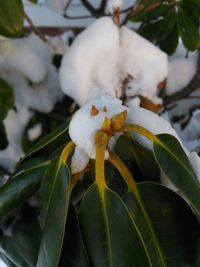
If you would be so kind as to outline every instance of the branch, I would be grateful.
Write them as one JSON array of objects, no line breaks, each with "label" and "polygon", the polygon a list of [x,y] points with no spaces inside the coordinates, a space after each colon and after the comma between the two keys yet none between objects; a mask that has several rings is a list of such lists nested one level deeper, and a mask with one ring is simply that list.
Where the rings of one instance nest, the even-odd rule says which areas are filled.
[{"label": "branch", "polygon": [[102,0],[98,10],[99,12],[104,14],[105,13],[105,9],[107,1],[106,0]]},{"label": "branch", "polygon": [[[98,9],[97,11],[96,9],[95,14],[85,15],[75,16],[71,16],[66,13],[63,16],[64,18],[69,19],[81,19],[96,18],[101,17],[103,15],[109,17],[113,16],[109,14],[100,14]],[[132,8],[132,6],[129,7],[120,11],[120,15],[121,14],[125,13],[131,10]]]},{"label": "branch", "polygon": [[97,10],[86,0],[81,0],[82,4],[87,8],[85,9],[89,9],[88,10],[91,14],[95,14]]},{"label": "branch", "polygon": [[48,42],[48,40],[45,36],[34,24],[28,15],[24,12],[24,16],[27,21],[29,24],[32,31],[38,36],[40,36],[38,37],[44,41],[44,42]]},{"label": "branch", "polygon": [[187,86],[185,87],[180,91],[173,94],[169,96],[164,97],[163,101],[164,105],[165,106],[173,102],[175,102],[182,99],[188,98],[190,95],[190,94],[194,92],[200,88],[200,50],[199,52],[197,66],[197,72],[196,74]]}]

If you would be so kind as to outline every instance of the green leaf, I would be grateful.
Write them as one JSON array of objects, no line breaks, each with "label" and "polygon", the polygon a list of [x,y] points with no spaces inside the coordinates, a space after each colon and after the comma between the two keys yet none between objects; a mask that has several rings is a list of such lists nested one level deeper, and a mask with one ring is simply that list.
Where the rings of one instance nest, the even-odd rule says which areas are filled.
[{"label": "green leaf", "polygon": [[200,46],[200,38],[198,26],[195,23],[190,15],[183,10],[180,7],[177,15],[177,22],[179,33],[182,39],[184,45],[188,50],[193,51],[199,48]]},{"label": "green leaf", "polygon": [[200,1],[198,0],[193,0],[187,1],[189,0],[183,0],[182,3],[182,7],[184,7],[185,11],[191,14],[191,16],[194,16],[199,19],[200,17]]},{"label": "green leaf", "polygon": [[29,157],[29,156],[43,148],[52,142],[58,140],[56,139],[62,138],[65,134],[67,137],[68,126],[69,128],[70,117],[67,121],[60,126],[51,133],[42,139],[29,150],[26,155],[25,158]]},{"label": "green leaf", "polygon": [[37,2],[37,0],[30,0],[28,1],[34,4],[38,3]]},{"label": "green leaf", "polygon": [[173,54],[175,51],[178,45],[179,39],[179,35],[177,27],[177,25],[174,25],[174,26],[171,32],[163,39],[159,41],[158,40],[160,48],[169,55]]},{"label": "green leaf", "polygon": [[23,4],[21,0],[1,0],[0,13],[0,34],[7,37],[19,37],[22,32],[23,27],[24,15]]},{"label": "green leaf", "polygon": [[[12,87],[5,81],[0,78],[0,121],[1,121],[6,118],[8,112],[14,105],[14,96]],[[1,7],[0,9],[1,11]],[[1,17],[0,19],[1,21]]]},{"label": "green leaf", "polygon": [[16,265],[9,260],[5,255],[2,254],[4,253],[0,253],[0,259],[4,262],[7,267],[16,267]]},{"label": "green leaf", "polygon": [[74,267],[88,267],[90,266],[89,262],[83,242],[82,237],[80,232],[80,228],[76,211],[75,207],[70,203],[67,218],[66,229],[64,241],[61,256],[60,258],[59,267],[63,267],[67,266]]},{"label": "green leaf", "polygon": [[[131,137],[130,139],[124,135],[123,135],[118,138],[115,148],[115,151],[119,156],[126,164],[131,171],[132,169],[134,173],[134,177],[139,177],[138,181],[141,181],[141,177],[142,178],[146,180],[151,179],[151,181],[156,179],[158,175],[159,168],[156,161],[155,160],[152,152],[142,147],[138,144],[133,142]],[[135,163],[134,166],[133,165],[132,167],[133,163]]]},{"label": "green leaf", "polygon": [[200,240],[200,224],[188,205],[186,203],[181,197],[172,191],[158,184],[150,182],[146,182],[137,184],[140,197],[140,204],[132,192],[128,192],[124,198],[124,200],[128,207],[133,219],[138,227],[140,233],[143,239],[150,258],[152,266],[174,267],[199,266],[195,264],[199,253],[198,248],[198,244]]},{"label": "green leaf", "polygon": [[200,214],[200,185],[197,180],[196,176],[190,163],[187,157],[180,144],[176,138],[170,135],[166,134],[160,134],[156,136],[159,139],[153,145],[155,157],[160,167],[167,177],[182,194],[189,200],[191,204],[198,214]]},{"label": "green leaf", "polygon": [[107,188],[100,190],[95,182],[87,191],[81,204],[79,216],[82,235],[93,266],[98,267],[131,267],[129,266],[140,267],[144,266],[146,267],[150,266],[149,262],[143,242],[136,226],[132,220],[128,211],[121,199],[114,192]]},{"label": "green leaf", "polygon": [[5,129],[4,125],[1,121],[0,124],[0,150],[1,150],[5,149],[8,145],[8,142]]},{"label": "green leaf", "polygon": [[37,191],[39,187],[41,179],[44,174],[47,164],[48,163],[43,163],[21,171],[8,180],[8,182],[0,188],[0,216],[4,216],[11,212],[16,208],[23,203]]},{"label": "green leaf", "polygon": [[12,236],[1,236],[0,238],[0,242],[3,253],[7,258],[17,266],[22,267],[35,267],[40,242],[41,234],[41,230],[38,221],[34,221],[36,222],[20,222],[15,225],[13,230],[12,232]]},{"label": "green leaf", "polygon": [[40,193],[41,216],[41,220],[43,228],[43,234],[37,263],[36,267],[42,267],[46,266],[51,267],[56,267],[58,263],[61,252],[64,237],[66,220],[69,201],[70,186],[70,174],[68,169],[66,165],[58,158],[54,158],[51,163],[42,182]]}]

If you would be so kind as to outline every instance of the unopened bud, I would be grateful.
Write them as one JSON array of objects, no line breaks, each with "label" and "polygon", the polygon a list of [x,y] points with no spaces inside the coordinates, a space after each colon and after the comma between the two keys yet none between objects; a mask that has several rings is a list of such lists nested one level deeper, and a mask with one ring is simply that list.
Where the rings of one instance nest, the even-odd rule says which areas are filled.
[{"label": "unopened bud", "polygon": [[108,117],[105,117],[104,121],[101,126],[101,130],[106,132],[109,133],[110,133],[112,129],[111,128],[111,120],[108,119]]},{"label": "unopened bud", "polygon": [[114,116],[111,121],[111,127],[113,132],[120,131],[123,126],[124,126],[126,120],[127,114],[127,110],[124,111]]}]

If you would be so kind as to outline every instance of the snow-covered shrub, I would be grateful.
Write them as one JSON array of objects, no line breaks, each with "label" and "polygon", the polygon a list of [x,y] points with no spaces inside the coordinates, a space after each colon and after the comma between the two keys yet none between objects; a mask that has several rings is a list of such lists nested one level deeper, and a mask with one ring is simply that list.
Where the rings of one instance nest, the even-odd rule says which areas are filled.
[{"label": "snow-covered shrub", "polygon": [[[71,116],[74,105],[68,97],[62,106],[59,102],[54,110],[55,103],[64,97],[60,87],[57,69],[52,64],[54,53],[62,54],[65,48],[58,38],[41,40],[33,34],[22,38],[0,40],[0,101],[0,109],[0,134],[4,139],[1,146],[0,158],[2,163],[13,174],[7,173],[1,181],[0,194],[1,235],[0,240],[0,258],[9,266],[62,267],[66,266],[77,267],[146,267],[199,266],[199,248],[200,229],[199,225],[200,203],[200,159],[196,151],[188,151],[189,143],[193,138],[198,139],[198,135],[191,129],[198,129],[199,114],[198,110],[193,110],[191,120],[182,128],[170,123],[172,112],[163,109],[167,100],[161,98],[160,91],[168,80],[166,90],[168,94],[187,84],[193,78],[196,60],[196,55],[192,54],[191,62],[171,57],[168,67],[168,57],[157,46],[126,26],[120,26],[120,9],[124,5],[122,0],[109,0],[107,8],[104,0],[98,8],[86,1],[82,2],[99,17],[100,11],[110,12],[111,16],[102,16],[80,33],[64,56],[60,72],[60,81],[63,92],[74,99],[82,107]],[[182,16],[187,8],[187,2],[183,1],[139,1],[130,10],[129,19],[140,21],[145,14],[146,18],[140,26],[140,32],[146,31],[147,21],[166,27],[165,14],[172,25],[166,29],[166,34],[172,35],[170,28],[179,27],[173,35],[175,39],[171,52],[177,45],[176,38],[179,34],[185,46],[193,51],[197,41],[196,28],[192,30],[193,40],[188,41],[184,38],[189,32]],[[23,130],[31,141],[41,135],[45,124],[55,130],[29,147],[20,163],[19,159],[24,152],[20,144]],[[11,19],[1,30],[1,16],[0,21],[0,32],[8,37],[19,37],[21,26]],[[46,2],[53,9],[67,17],[65,10],[72,1],[56,0]],[[174,70],[181,65],[180,73],[184,75],[185,69],[188,75],[182,79],[174,75]],[[160,34],[161,38],[158,43],[163,48],[163,40],[171,40],[171,36]],[[194,4],[188,12],[194,15],[197,26],[195,7],[199,4]],[[4,0],[1,8],[5,11],[8,1]],[[19,5],[16,14],[23,13],[23,7]],[[10,22],[16,26],[11,32]],[[65,121],[57,129],[58,121]],[[173,9],[175,21],[170,18]],[[23,146],[27,143],[23,136]],[[37,119],[38,113],[41,119]]]}]

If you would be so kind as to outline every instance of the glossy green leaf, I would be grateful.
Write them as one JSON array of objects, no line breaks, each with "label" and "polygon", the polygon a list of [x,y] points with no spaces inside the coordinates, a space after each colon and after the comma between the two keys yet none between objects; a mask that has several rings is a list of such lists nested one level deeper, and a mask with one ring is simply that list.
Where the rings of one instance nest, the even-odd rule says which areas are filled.
[{"label": "glossy green leaf", "polygon": [[176,138],[170,135],[166,134],[157,134],[158,141],[154,142],[153,146],[154,150],[155,157],[160,167],[164,173],[167,177],[182,194],[189,200],[191,204],[198,214],[200,214],[200,185],[197,180],[196,176],[190,163],[187,157],[180,144]]},{"label": "glossy green leaf", "polygon": [[0,216],[4,216],[11,212],[16,208],[23,203],[37,191],[40,185],[41,180],[43,175],[44,175],[45,170],[48,163],[43,163],[21,171],[8,180],[8,182],[0,188]]},{"label": "glossy green leaf", "polygon": [[181,4],[182,7],[184,7],[185,11],[191,14],[191,16],[195,16],[196,18],[200,18],[200,1],[198,0],[193,0],[187,1],[189,0],[183,0]]},{"label": "glossy green leaf", "polygon": [[140,181],[142,180],[147,180],[151,179],[155,180],[158,174],[159,168],[156,161],[155,160],[152,152],[144,148],[138,144],[133,142],[132,139],[123,135],[118,138],[115,148],[115,151],[120,158],[125,162],[129,169],[133,171],[134,173],[134,177],[141,178],[136,180]]},{"label": "glossy green leaf", "polygon": [[[14,96],[12,87],[5,81],[0,78],[0,121],[2,121],[6,117],[8,112],[14,105]],[[1,6],[0,8],[1,10]]]},{"label": "glossy green leaf", "polygon": [[0,34],[7,37],[19,37],[22,32],[23,27],[24,15],[23,4],[21,0],[1,0],[0,7]]},{"label": "glossy green leaf", "polygon": [[41,215],[41,221],[43,230],[43,234],[37,263],[37,267],[42,267],[46,266],[51,267],[56,267],[58,263],[61,252],[64,237],[66,220],[69,201],[70,183],[70,175],[69,171],[67,167],[58,157],[52,160],[46,173],[41,185],[40,195]]},{"label": "glossy green leaf", "polygon": [[200,38],[198,26],[196,25],[191,16],[182,9],[180,8],[177,15],[177,22],[179,33],[182,39],[184,45],[188,50],[193,51],[199,48],[200,46]]},{"label": "glossy green leaf", "polygon": [[150,266],[149,261],[143,242],[136,226],[132,220],[128,211],[121,199],[112,191],[106,187],[101,191],[97,185],[98,184],[93,184],[86,193],[82,202],[79,215],[81,230],[84,242],[93,266],[98,267],[131,267],[129,266],[138,267],[144,266],[146,267]]},{"label": "glossy green leaf", "polygon": [[41,234],[41,230],[38,221],[34,221],[36,222],[20,222],[15,225],[13,230],[12,232],[12,236],[1,236],[0,238],[0,242],[3,253],[6,257],[18,267],[35,267],[40,242]]},{"label": "glossy green leaf", "polygon": [[68,120],[56,129],[51,133],[42,139],[36,144],[27,152],[26,157],[28,157],[39,150],[43,148],[52,142],[58,140],[56,139],[60,138],[65,135],[67,136],[68,127],[69,125],[70,119],[68,119]]},{"label": "glossy green leaf", "polygon": [[177,25],[174,25],[174,26],[171,32],[163,39],[159,41],[158,40],[160,48],[169,55],[173,54],[175,51],[178,45],[179,39],[179,34],[177,29]]},{"label": "glossy green leaf", "polygon": [[76,210],[74,206],[70,203],[68,212],[67,216],[67,220],[66,227],[65,236],[62,251],[59,264],[59,267],[63,267],[67,266],[74,267],[90,267],[90,265],[86,252],[83,242],[82,237],[80,232],[80,228],[79,224]]},{"label": "glossy green leaf", "polygon": [[3,253],[0,253],[0,258],[4,264],[8,267],[16,267],[16,265],[9,260]]},{"label": "glossy green leaf", "polygon": [[[128,207],[133,219],[138,227],[140,233],[143,239],[151,261],[151,266],[176,267],[196,266],[199,252],[198,248],[198,244],[200,240],[200,224],[188,205],[186,203],[181,197],[169,189],[157,184],[150,182],[138,183],[137,186],[140,196],[140,204],[132,192],[128,192],[124,198],[124,200]],[[144,217],[144,210],[146,214]]]},{"label": "glossy green leaf", "polygon": [[0,150],[1,150],[5,149],[8,145],[8,142],[6,133],[4,125],[0,120]]}]

